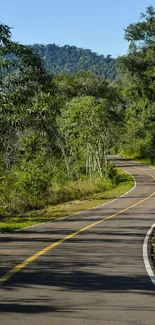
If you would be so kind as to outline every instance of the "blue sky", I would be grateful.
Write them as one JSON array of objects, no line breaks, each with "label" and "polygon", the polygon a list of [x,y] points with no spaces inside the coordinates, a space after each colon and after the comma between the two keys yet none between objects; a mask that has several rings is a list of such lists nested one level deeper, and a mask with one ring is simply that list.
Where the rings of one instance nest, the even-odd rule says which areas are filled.
[{"label": "blue sky", "polygon": [[126,53],[128,44],[124,39],[124,30],[129,24],[139,20],[140,14],[147,7],[150,5],[155,5],[155,0],[0,0],[1,22],[13,27],[13,40],[26,44],[40,43],[42,44],[55,43],[59,45],[63,45],[67,44],[90,49],[95,52],[106,55],[110,54],[115,57]]}]

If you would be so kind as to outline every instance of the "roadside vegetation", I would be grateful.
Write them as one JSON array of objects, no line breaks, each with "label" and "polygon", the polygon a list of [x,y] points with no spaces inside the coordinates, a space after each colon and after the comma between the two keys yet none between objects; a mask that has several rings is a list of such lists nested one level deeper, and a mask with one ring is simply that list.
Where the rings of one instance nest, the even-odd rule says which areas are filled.
[{"label": "roadside vegetation", "polygon": [[153,164],[155,163],[155,11],[153,7],[148,7],[145,14],[141,14],[141,20],[134,24],[129,25],[125,31],[125,38],[129,43],[129,47],[128,54],[118,59],[118,67],[120,70],[120,78],[118,81],[125,104],[124,127],[124,131],[122,135],[122,145],[119,151],[128,156],[141,159],[146,159]]},{"label": "roadside vegetation", "polygon": [[[120,196],[130,190],[134,186],[134,181],[132,177],[124,172],[118,169],[117,176],[117,182],[113,183],[107,183],[100,180],[96,181],[97,179],[91,180],[76,182],[70,184],[68,183],[62,191],[67,191],[66,202],[60,204],[56,204],[48,205],[44,208],[39,210],[33,210],[26,213],[14,214],[7,214],[0,217],[0,232],[3,232],[15,230],[32,225],[53,220],[74,214],[81,211],[90,209],[91,208],[105,203]],[[61,203],[61,196],[57,192],[57,202],[60,201]],[[72,201],[68,195],[69,191],[71,193]],[[65,197],[63,192],[63,202]]]},{"label": "roadside vegetation", "polygon": [[121,127],[121,99],[118,91],[101,78],[94,75],[90,72],[83,72],[70,77],[64,75],[53,77],[45,70],[42,59],[36,55],[31,47],[12,42],[10,27],[0,24],[0,40],[1,44],[0,51],[1,56],[0,67],[0,145],[1,149],[0,164],[0,214],[1,218],[8,216],[20,215],[35,209],[43,209],[49,204],[53,205],[87,196],[93,193],[102,192],[116,186],[118,178],[116,169],[107,161],[107,153],[114,144],[119,141],[119,134]]},{"label": "roadside vegetation", "polygon": [[[6,24],[0,24],[0,162],[0,209],[1,229],[7,229],[3,223],[17,220],[15,228],[21,227],[26,222],[31,223],[53,218],[50,213],[43,216],[43,211],[54,209],[57,205],[76,200],[82,204],[80,200],[90,201],[94,195],[106,195],[107,191],[114,191],[123,185],[117,170],[107,159],[108,154],[120,153],[148,160],[153,164],[155,160],[155,67],[154,63],[155,51],[155,12],[153,7],[148,7],[145,14],[142,14],[140,22],[129,25],[125,31],[125,37],[129,44],[129,51],[126,55],[118,59],[118,70],[117,79],[111,83],[107,82],[103,77],[90,71],[83,71],[69,76],[61,74],[53,76],[46,70],[43,60],[34,52],[33,48],[12,41],[11,29]],[[36,215],[41,219],[34,220],[32,215]],[[131,183],[124,187],[124,191],[130,187]],[[29,221],[22,221],[27,220],[25,215],[29,216]]]}]

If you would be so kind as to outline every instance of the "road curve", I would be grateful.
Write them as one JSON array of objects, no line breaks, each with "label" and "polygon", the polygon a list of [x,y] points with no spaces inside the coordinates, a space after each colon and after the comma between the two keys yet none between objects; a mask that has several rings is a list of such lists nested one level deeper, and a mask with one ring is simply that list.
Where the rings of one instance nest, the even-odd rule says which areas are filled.
[{"label": "road curve", "polygon": [[[48,325],[130,325],[154,325],[155,315],[155,288],[146,271],[143,259],[143,244],[146,233],[155,221],[155,173],[154,169],[129,161],[118,159],[115,163],[134,176],[137,184],[133,191],[113,202],[62,220],[41,225],[10,234],[0,235],[0,278],[32,256],[31,260],[22,268],[18,267],[18,272],[14,272],[7,281],[0,284],[0,325],[23,325],[27,324]],[[34,259],[36,252],[43,252]],[[50,245],[56,242],[60,243],[55,247]],[[50,250],[44,249],[51,246]]]}]

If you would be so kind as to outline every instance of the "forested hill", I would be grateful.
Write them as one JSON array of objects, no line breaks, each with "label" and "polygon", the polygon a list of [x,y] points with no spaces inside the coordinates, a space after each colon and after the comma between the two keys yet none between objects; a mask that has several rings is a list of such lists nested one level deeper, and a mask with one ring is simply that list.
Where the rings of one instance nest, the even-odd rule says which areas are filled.
[{"label": "forested hill", "polygon": [[114,80],[116,76],[116,59],[112,58],[110,54],[106,56],[95,53],[88,49],[78,48],[76,46],[72,46],[66,45],[61,47],[54,44],[43,45],[41,44],[35,44],[31,47],[33,47],[36,53],[40,55],[43,59],[45,63],[45,67],[53,74],[65,74],[72,75],[78,72],[86,70],[90,70],[103,77],[108,80]]}]

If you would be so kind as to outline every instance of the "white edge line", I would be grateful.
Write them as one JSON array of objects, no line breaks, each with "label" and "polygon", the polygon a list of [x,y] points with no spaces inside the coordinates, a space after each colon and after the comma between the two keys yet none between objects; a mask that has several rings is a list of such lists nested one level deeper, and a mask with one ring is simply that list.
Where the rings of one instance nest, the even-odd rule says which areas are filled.
[{"label": "white edge line", "polygon": [[102,206],[107,205],[127,195],[131,192],[136,188],[137,184],[135,177],[133,175],[122,168],[119,169],[122,169],[133,178],[134,182],[134,186],[128,191],[122,195],[112,200],[95,207],[75,213],[74,214],[62,217],[55,220],[52,219],[48,221],[40,223],[33,225],[28,226],[18,229],[17,229],[13,231],[18,232],[25,229],[32,228],[42,225],[52,222],[58,222],[64,219],[65,219],[75,216],[79,214],[81,214],[87,211],[102,207]]},{"label": "white edge line", "polygon": [[[148,246],[150,237],[152,233],[153,229],[155,229],[155,222],[148,231],[145,237],[143,245],[143,258],[145,267],[148,274],[154,286],[155,286],[155,275],[153,271],[149,261],[148,250]],[[143,166],[145,166],[150,169],[155,170],[155,167],[149,166],[146,165],[142,163]],[[137,165],[138,163],[139,162],[134,161]]]},{"label": "white edge line", "polygon": [[148,246],[149,240],[153,230],[155,227],[155,222],[148,231],[145,237],[143,245],[143,258],[145,266],[145,267],[150,278],[154,286],[155,286],[155,275],[152,269],[149,261],[148,252]]}]

